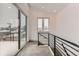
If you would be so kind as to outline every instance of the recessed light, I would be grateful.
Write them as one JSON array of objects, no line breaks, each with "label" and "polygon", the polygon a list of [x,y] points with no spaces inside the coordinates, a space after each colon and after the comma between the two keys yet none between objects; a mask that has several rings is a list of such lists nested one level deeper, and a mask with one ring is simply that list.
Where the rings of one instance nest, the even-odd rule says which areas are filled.
[{"label": "recessed light", "polygon": [[44,8],[46,7],[42,7],[40,8]]},{"label": "recessed light", "polygon": [[8,8],[13,8],[9,6]]},{"label": "recessed light", "polygon": [[56,13],[56,10],[53,10],[54,13]]}]

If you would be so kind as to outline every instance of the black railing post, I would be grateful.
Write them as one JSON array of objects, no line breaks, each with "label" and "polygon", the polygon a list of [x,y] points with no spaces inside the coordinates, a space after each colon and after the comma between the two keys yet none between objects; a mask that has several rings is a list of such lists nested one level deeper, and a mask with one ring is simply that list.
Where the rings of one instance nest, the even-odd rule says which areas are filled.
[{"label": "black railing post", "polygon": [[48,32],[48,46],[50,46],[50,37],[49,36],[50,34]]},{"label": "black railing post", "polygon": [[38,47],[39,45],[39,31],[38,33]]},{"label": "black railing post", "polygon": [[54,36],[54,56],[56,56],[56,36]]}]

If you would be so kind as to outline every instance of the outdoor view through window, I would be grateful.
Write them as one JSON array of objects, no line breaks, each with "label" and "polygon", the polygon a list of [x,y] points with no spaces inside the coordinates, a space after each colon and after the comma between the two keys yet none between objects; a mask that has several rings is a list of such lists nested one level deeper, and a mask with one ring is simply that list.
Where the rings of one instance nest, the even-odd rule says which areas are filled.
[{"label": "outdoor view through window", "polygon": [[38,19],[38,31],[48,31],[48,18],[41,17],[39,18]]},{"label": "outdoor view through window", "polygon": [[[18,10],[13,4],[7,3],[2,3],[4,4],[0,4],[0,55],[14,55],[18,50],[19,49],[23,47],[26,42],[25,35],[25,24],[26,26],[25,22],[26,18],[22,12],[20,12],[22,11],[18,12]],[[20,37],[18,34],[20,30]],[[20,19],[18,19],[18,15],[20,17]],[[18,27],[19,25],[20,24],[20,28]],[[20,15],[17,14],[19,13]],[[18,22],[20,21],[21,23]]]}]

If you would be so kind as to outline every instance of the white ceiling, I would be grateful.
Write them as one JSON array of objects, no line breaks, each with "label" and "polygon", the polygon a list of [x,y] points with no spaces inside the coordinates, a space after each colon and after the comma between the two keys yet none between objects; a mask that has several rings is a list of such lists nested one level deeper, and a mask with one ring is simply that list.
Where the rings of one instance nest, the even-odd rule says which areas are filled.
[{"label": "white ceiling", "polygon": [[67,3],[29,3],[30,6],[32,10],[35,10],[43,12],[52,14],[53,15],[57,14],[59,12],[63,9],[68,5],[70,4]]}]

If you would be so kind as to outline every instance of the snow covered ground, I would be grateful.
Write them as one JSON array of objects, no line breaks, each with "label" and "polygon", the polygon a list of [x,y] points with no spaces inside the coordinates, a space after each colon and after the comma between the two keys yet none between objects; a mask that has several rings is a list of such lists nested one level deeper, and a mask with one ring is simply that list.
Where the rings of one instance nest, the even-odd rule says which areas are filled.
[{"label": "snow covered ground", "polygon": [[[16,53],[18,50],[18,41],[0,41],[0,56],[11,56],[15,54],[16,54]],[[21,45],[22,47],[25,43],[25,41],[21,41]]]}]

